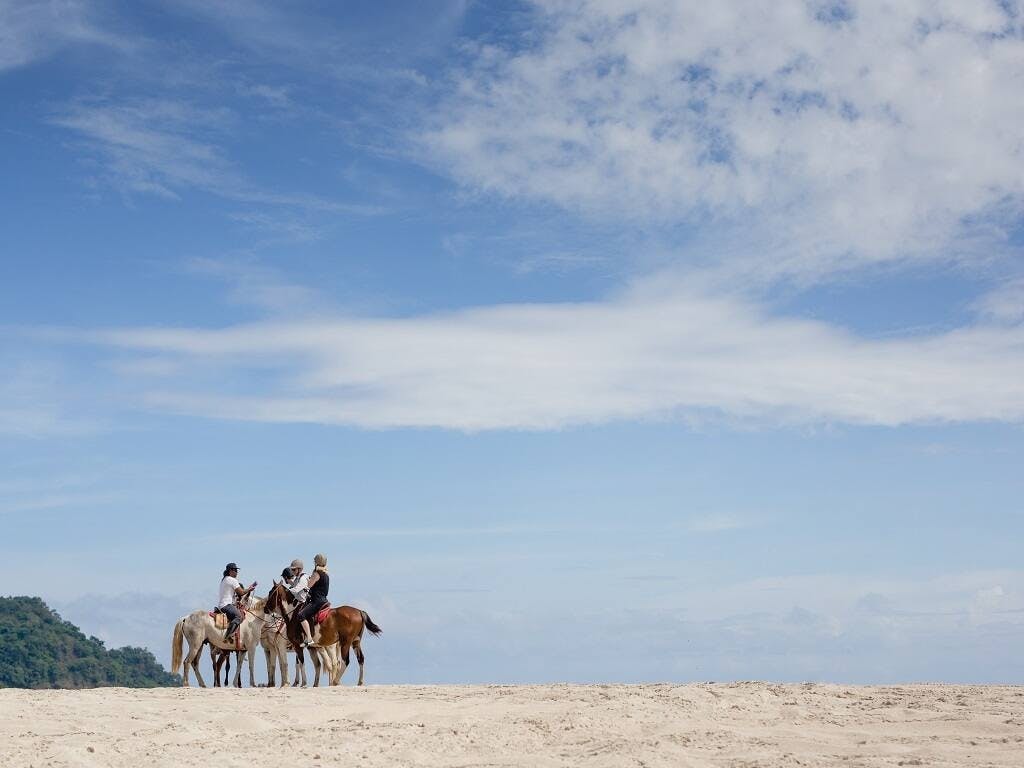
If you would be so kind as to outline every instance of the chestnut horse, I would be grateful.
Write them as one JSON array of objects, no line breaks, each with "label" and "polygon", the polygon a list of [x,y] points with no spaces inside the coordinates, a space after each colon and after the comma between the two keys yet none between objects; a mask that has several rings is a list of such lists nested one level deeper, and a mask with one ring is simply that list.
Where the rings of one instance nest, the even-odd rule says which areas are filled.
[{"label": "chestnut horse", "polygon": [[[313,635],[317,645],[310,647],[315,668],[313,687],[319,685],[320,661],[315,651],[324,649],[327,653],[329,681],[331,685],[338,685],[350,662],[350,650],[354,649],[359,666],[358,686],[364,685],[364,667],[365,659],[361,645],[364,628],[376,636],[381,634],[381,628],[375,624],[366,612],[351,606],[342,606],[337,608],[332,608],[324,622],[316,627]],[[303,664],[302,647],[303,635],[300,623],[295,614],[297,606],[291,594],[282,583],[275,582],[266,601],[265,610],[278,612],[286,616],[288,639],[296,649],[298,663]]]},{"label": "chestnut horse", "polygon": [[[230,671],[231,667],[230,658],[231,653],[238,653],[237,651],[229,651],[210,645],[210,658],[214,673],[214,687],[221,687],[220,678],[220,673],[222,669],[224,670],[223,681],[223,686],[228,688]],[[238,654],[238,664],[241,665],[241,655]]]}]

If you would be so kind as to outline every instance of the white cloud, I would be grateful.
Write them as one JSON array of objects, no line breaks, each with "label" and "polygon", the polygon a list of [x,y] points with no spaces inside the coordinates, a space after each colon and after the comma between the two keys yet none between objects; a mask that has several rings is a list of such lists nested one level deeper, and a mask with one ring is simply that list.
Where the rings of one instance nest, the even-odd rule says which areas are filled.
[{"label": "white cloud", "polygon": [[276,314],[289,315],[308,315],[325,309],[325,304],[316,291],[289,281],[275,269],[251,261],[204,258],[197,258],[187,261],[186,268],[190,272],[224,280],[230,287],[228,298],[235,303],[252,305]]},{"label": "white cloud", "polygon": [[69,0],[0,0],[0,72],[29,64],[51,55],[65,45],[74,44],[100,45],[124,50],[132,47],[125,39],[102,28],[95,17],[94,10],[89,3]]},{"label": "white cloud", "polygon": [[121,104],[97,103],[76,105],[65,114],[54,118],[53,123],[79,133],[104,160],[104,176],[126,191],[151,193],[177,199],[180,188],[193,187],[214,191],[240,189],[244,186],[212,137],[224,131],[233,119],[227,110],[202,110],[171,100],[152,99]]},{"label": "white cloud", "polygon": [[[153,194],[175,200],[188,191],[201,190],[227,199],[266,206],[284,206],[310,213],[374,216],[385,211],[379,206],[362,202],[350,203],[304,194],[291,194],[267,191],[252,183],[229,157],[224,147],[238,118],[231,110],[224,108],[203,108],[182,100],[153,98],[115,102],[79,102],[52,119],[53,123],[76,133],[103,170],[98,174],[102,180],[125,192]],[[309,223],[267,214],[250,212],[240,215],[241,220],[289,235],[290,239],[307,239],[314,231]]]},{"label": "white cloud", "polygon": [[331,528],[309,529],[286,528],[275,530],[247,531],[231,531],[213,534],[208,538],[216,542],[231,541],[247,541],[292,539],[297,538],[315,540],[326,538],[424,538],[447,537],[508,536],[543,533],[549,533],[564,530],[560,528],[529,526],[485,526],[481,527],[413,527],[391,528]]},{"label": "white cloud", "polygon": [[536,15],[542,30],[519,49],[481,45],[422,140],[441,166],[469,185],[508,196],[547,201],[607,217],[654,222],[691,221],[717,230],[718,242],[754,250],[750,260],[786,272],[812,272],[908,256],[991,256],[991,249],[1006,241],[1005,227],[1021,215],[1024,179],[1018,171],[1024,157],[1024,16],[993,0],[962,2],[860,0],[856,2],[679,3],[674,0],[585,0],[541,4]]},{"label": "white cloud", "polygon": [[121,494],[110,489],[107,480],[101,476],[73,474],[46,473],[42,475],[25,466],[10,468],[7,476],[0,475],[0,515],[8,514],[17,515],[55,510],[66,510],[93,509],[118,500]]},{"label": "white cloud", "polygon": [[0,514],[12,514],[60,509],[90,508],[108,504],[118,498],[115,494],[105,493],[54,493],[32,498],[18,500],[11,503],[0,503]]},{"label": "white cloud", "polygon": [[211,417],[276,422],[309,422],[370,427],[441,427],[466,430],[507,428],[548,429],[621,420],[671,417],[689,419],[722,418],[771,423],[828,422],[889,425],[983,420],[1020,421],[1024,416],[1024,326],[978,325],[935,335],[867,340],[820,322],[768,317],[755,306],[733,298],[707,298],[649,284],[608,302],[544,305],[511,305],[394,319],[349,318],[249,324],[219,329],[121,329],[85,334],[89,341],[146,357],[175,359],[184,375],[146,382],[139,394],[150,407]]},{"label": "white cloud", "polygon": [[67,375],[63,367],[48,361],[19,358],[6,354],[0,357],[0,362],[4,375],[0,381],[0,436],[28,438],[63,437],[86,434],[99,430],[100,423],[85,414],[85,409],[76,406],[67,395]]},{"label": "white cloud", "polygon": [[1024,278],[1018,278],[1007,282],[981,297],[975,304],[974,308],[983,317],[994,322],[1005,323],[1018,323],[1024,320]]}]

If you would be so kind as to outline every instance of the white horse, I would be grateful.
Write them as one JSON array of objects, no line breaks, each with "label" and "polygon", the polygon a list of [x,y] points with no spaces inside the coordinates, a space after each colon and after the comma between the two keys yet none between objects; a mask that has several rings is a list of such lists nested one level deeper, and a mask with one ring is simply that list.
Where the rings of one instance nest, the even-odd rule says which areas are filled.
[{"label": "white horse", "polygon": [[266,621],[263,612],[264,600],[250,596],[246,609],[246,614],[238,629],[239,642],[224,640],[224,629],[217,628],[214,619],[207,610],[197,610],[182,618],[176,623],[172,637],[172,672],[176,673],[183,660],[183,640],[188,640],[188,652],[184,655],[183,686],[189,686],[189,668],[193,669],[201,688],[206,686],[199,669],[199,660],[204,642],[209,642],[210,646],[229,651],[241,651],[233,685],[241,687],[242,662],[247,654],[249,662],[250,686],[254,686],[254,651],[260,644],[261,631]]}]

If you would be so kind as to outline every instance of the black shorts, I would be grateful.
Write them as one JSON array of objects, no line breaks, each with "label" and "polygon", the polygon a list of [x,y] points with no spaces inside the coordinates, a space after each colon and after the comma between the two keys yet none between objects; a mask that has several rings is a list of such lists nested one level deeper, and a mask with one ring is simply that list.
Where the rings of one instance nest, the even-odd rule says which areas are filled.
[{"label": "black shorts", "polygon": [[305,620],[309,621],[315,618],[316,613],[328,604],[328,600],[324,600],[316,602],[308,602],[300,608],[298,610],[298,620],[301,621]]}]

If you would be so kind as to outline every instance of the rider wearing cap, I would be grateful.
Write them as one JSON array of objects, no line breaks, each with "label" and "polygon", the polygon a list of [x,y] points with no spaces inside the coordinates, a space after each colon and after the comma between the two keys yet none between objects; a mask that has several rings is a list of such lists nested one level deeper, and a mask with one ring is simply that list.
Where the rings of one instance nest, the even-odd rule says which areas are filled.
[{"label": "rider wearing cap", "polygon": [[219,589],[218,608],[221,612],[227,614],[230,621],[224,637],[225,641],[229,641],[241,622],[241,615],[235,604],[236,598],[245,598],[253,591],[258,583],[254,581],[248,588],[243,588],[237,578],[238,570],[238,565],[232,562],[226,565],[223,574]]},{"label": "rider wearing cap", "polygon": [[297,603],[304,603],[308,600],[309,586],[309,577],[304,571],[304,562],[297,558],[292,561],[290,568],[290,577],[286,579],[285,585]]}]

